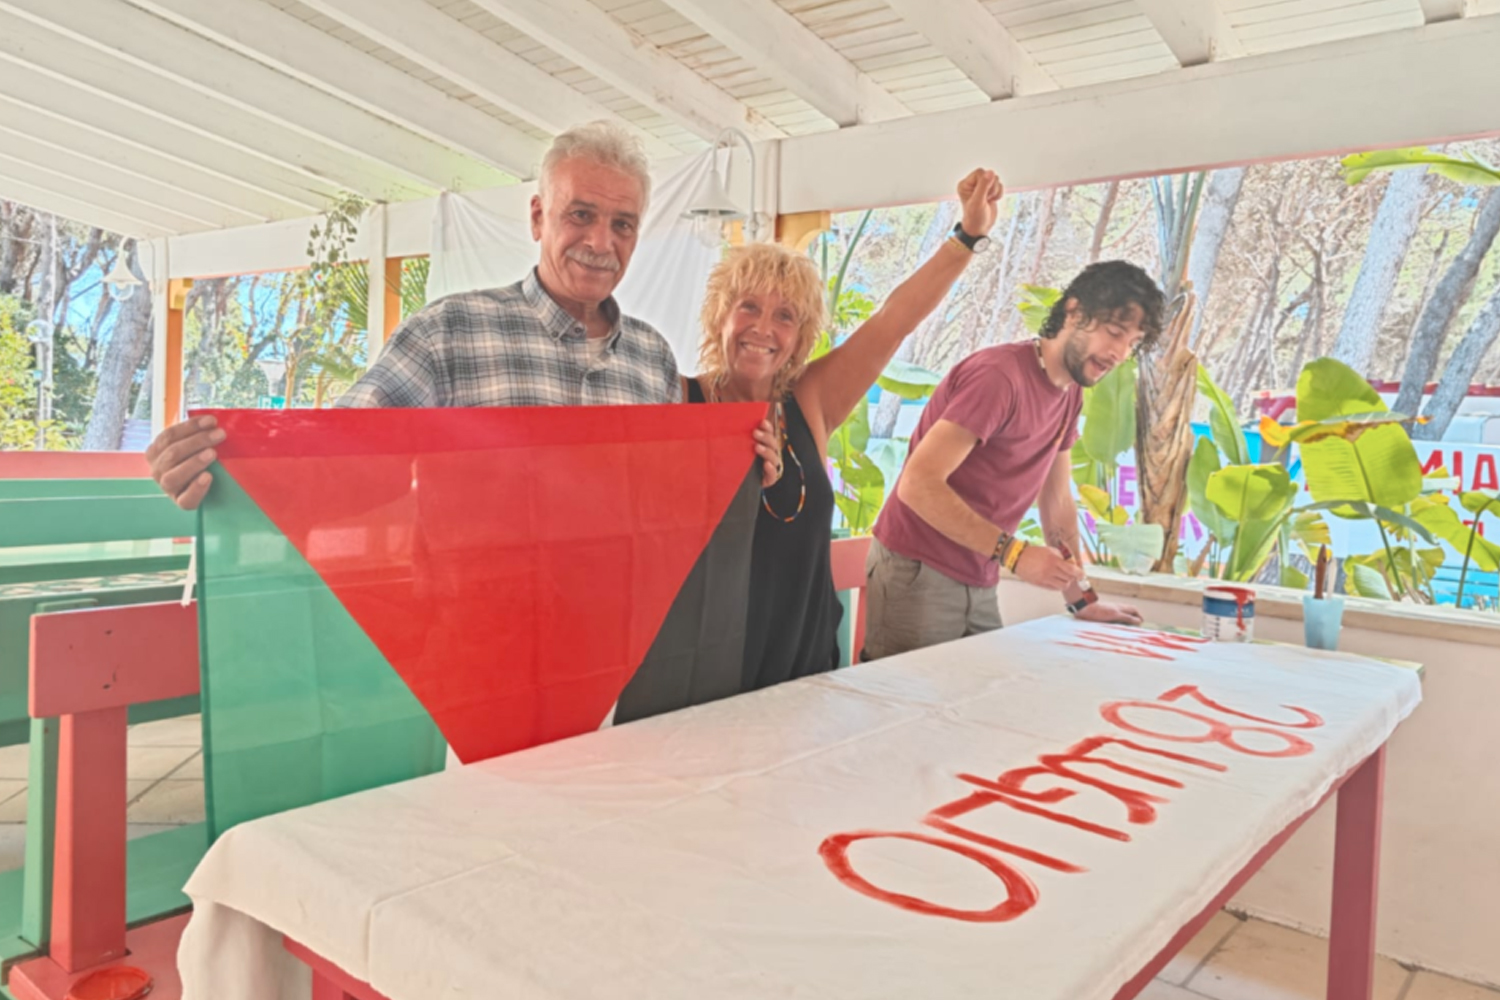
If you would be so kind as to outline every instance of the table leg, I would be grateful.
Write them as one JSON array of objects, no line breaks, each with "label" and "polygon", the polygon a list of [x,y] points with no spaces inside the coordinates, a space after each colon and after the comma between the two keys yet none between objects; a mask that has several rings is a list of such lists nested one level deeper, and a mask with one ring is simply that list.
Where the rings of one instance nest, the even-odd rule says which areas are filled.
[{"label": "table leg", "polygon": [[1342,786],[1338,793],[1327,1000],[1370,1000],[1373,992],[1380,838],[1385,753],[1384,746],[1371,755]]},{"label": "table leg", "polygon": [[332,979],[315,969],[312,973],[312,1000],[358,1000],[355,995],[346,991]]}]

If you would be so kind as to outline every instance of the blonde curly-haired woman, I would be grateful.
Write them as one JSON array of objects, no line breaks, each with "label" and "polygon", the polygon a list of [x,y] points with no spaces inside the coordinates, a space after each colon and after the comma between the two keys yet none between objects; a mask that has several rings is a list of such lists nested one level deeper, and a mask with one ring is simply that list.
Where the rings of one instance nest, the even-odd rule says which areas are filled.
[{"label": "blonde curly-haired woman", "polygon": [[771,243],[732,247],[710,276],[701,316],[704,332],[700,350],[700,375],[683,380],[688,402],[765,402],[771,405],[772,445],[761,453],[770,460],[754,537],[742,691],[752,690],[834,668],[838,660],[837,630],[842,612],[832,586],[830,551],[834,494],[827,470],[827,440],[871,387],[904,340],[942,300],[976,253],[985,249],[1003,188],[995,173],[980,168],[957,185],[963,214],[951,237],[844,342],[809,365],[807,358],[826,319],[823,282],[810,258]]}]

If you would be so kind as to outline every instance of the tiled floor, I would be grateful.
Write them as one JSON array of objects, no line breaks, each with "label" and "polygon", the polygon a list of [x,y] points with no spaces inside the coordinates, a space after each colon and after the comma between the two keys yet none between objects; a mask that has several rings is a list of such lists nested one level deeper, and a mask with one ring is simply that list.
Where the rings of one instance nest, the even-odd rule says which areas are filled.
[{"label": "tiled floor", "polygon": [[[205,820],[201,750],[201,724],[198,715],[143,724],[129,728],[127,752],[127,812],[128,834],[133,837]],[[0,748],[0,871],[20,868],[24,859],[27,763],[29,748],[25,745]]]},{"label": "tiled floor", "polygon": [[[1139,995],[1142,1000],[1324,1000],[1326,988],[1327,940],[1254,919],[1246,919],[1222,911],[1191,941],[1149,988]],[[1374,1000],[1500,1000],[1500,992],[1423,971],[1412,971],[1385,957],[1378,958]]]},{"label": "tiled floor", "polygon": [[[1325,994],[1327,941],[1266,922],[1220,912],[1141,995],[1139,1000],[1322,1000]],[[129,836],[140,836],[204,819],[203,774],[199,718],[194,716],[133,726],[129,734],[127,758]],[[27,747],[0,748],[0,871],[21,866],[23,860],[27,765]],[[1378,964],[1375,1000],[1500,1000],[1500,992],[1429,973],[1410,970],[1382,957]]]}]

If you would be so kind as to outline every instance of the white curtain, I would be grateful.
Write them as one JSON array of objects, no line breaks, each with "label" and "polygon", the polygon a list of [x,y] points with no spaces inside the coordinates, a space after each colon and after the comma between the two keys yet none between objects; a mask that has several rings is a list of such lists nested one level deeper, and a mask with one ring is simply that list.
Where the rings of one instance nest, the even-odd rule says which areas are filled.
[{"label": "white curtain", "polygon": [[682,165],[670,175],[653,178],[652,204],[635,254],[616,295],[624,312],[650,323],[660,331],[671,346],[683,372],[696,373],[701,335],[699,316],[708,275],[720,256],[719,246],[708,247],[695,236],[692,223],[682,217],[692,196],[713,165],[714,151],[708,151]]},{"label": "white curtain", "polygon": [[433,219],[427,297],[430,301],[461,292],[510,285],[521,279],[536,262],[537,252],[527,224],[502,217],[461,195],[442,193]]},{"label": "white curtain", "polygon": [[[720,255],[717,247],[707,247],[695,236],[692,223],[682,217],[694,192],[713,165],[711,150],[686,162],[669,174],[654,176],[652,201],[635,253],[616,295],[624,313],[652,324],[665,336],[685,373],[696,371],[700,334],[698,315],[708,274]],[[461,195],[446,193],[440,196],[433,223],[428,301],[459,292],[511,284],[522,278],[538,259],[527,224],[502,217]]]}]

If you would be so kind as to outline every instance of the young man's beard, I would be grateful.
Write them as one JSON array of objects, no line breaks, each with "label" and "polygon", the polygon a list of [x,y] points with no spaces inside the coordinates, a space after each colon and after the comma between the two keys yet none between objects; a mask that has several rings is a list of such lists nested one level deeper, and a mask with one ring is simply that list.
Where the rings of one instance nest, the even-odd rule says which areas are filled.
[{"label": "young man's beard", "polygon": [[1088,335],[1080,330],[1075,330],[1069,337],[1064,346],[1063,363],[1071,378],[1079,385],[1085,387],[1092,387],[1099,380],[1090,377],[1088,369],[1090,358],[1086,351]]}]

